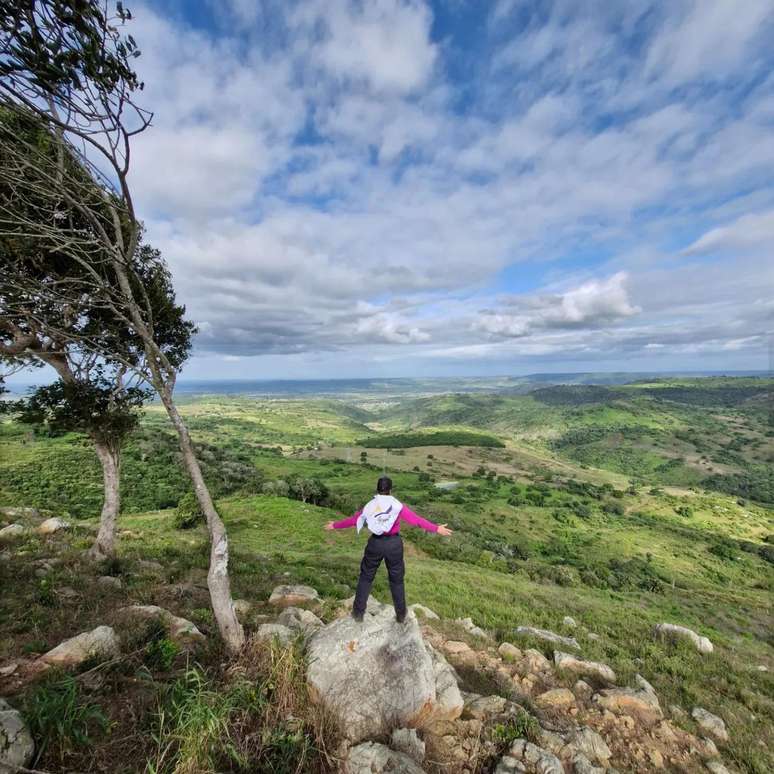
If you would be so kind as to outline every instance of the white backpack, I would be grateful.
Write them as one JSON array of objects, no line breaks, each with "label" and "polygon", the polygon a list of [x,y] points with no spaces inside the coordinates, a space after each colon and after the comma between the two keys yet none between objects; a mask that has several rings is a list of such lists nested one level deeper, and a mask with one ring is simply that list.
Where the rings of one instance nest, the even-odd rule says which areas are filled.
[{"label": "white backpack", "polygon": [[397,520],[403,506],[398,500],[390,495],[378,494],[365,505],[357,521],[357,528],[358,534],[365,523],[371,533],[375,535],[381,535],[389,532]]}]

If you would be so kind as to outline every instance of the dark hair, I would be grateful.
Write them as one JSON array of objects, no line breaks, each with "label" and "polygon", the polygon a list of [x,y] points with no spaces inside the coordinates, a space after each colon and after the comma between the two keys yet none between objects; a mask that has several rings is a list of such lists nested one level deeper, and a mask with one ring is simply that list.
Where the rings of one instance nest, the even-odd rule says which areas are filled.
[{"label": "dark hair", "polygon": [[378,494],[390,494],[392,487],[392,481],[388,476],[383,476],[378,479],[377,484],[376,490]]}]

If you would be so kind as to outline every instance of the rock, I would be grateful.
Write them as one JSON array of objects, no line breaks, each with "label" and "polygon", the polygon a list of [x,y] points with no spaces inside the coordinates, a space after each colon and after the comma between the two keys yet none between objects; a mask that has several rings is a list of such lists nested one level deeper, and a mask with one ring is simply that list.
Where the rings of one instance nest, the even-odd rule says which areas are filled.
[{"label": "rock", "polygon": [[0,529],[0,542],[9,542],[23,537],[27,531],[23,525],[15,523]]},{"label": "rock", "polygon": [[611,756],[612,752],[601,735],[588,726],[584,726],[572,730],[566,738],[567,746],[564,751],[568,754],[579,753],[592,762],[604,765]]},{"label": "rock", "polygon": [[57,517],[53,517],[42,522],[37,528],[37,532],[42,535],[47,535],[66,530],[70,528],[70,524],[62,519]]},{"label": "rock", "polygon": [[461,641],[450,640],[443,643],[443,648],[448,655],[457,655],[465,653],[472,652],[472,650],[468,644]]},{"label": "rock", "polygon": [[19,666],[19,662],[12,662],[4,667],[0,667],[0,677],[7,677],[15,673]]},{"label": "rock", "polygon": [[672,640],[682,639],[690,642],[701,654],[708,654],[713,652],[714,647],[710,640],[706,637],[701,636],[692,630],[682,626],[668,623],[656,624],[654,631],[656,635],[663,639]]},{"label": "rock", "polygon": [[390,744],[392,749],[402,753],[421,765],[425,758],[426,746],[424,741],[419,738],[415,729],[407,729],[397,729],[392,732]]},{"label": "rock", "polygon": [[423,605],[419,604],[413,604],[408,607],[416,615],[421,618],[429,619],[434,620],[440,620],[439,616],[435,612],[429,608]]},{"label": "rock", "polygon": [[616,677],[615,672],[608,666],[599,662],[585,661],[577,658],[576,656],[558,651],[554,651],[554,661],[557,669],[564,671],[569,671],[576,674],[596,677],[601,680],[608,683],[615,683]]},{"label": "rock", "polygon": [[682,719],[686,718],[687,714],[685,710],[678,705],[672,704],[669,708],[670,715],[675,718]]},{"label": "rock", "polygon": [[717,759],[705,761],[706,768],[713,774],[731,774],[730,772],[721,761]]},{"label": "rock", "polygon": [[0,515],[10,519],[27,518],[35,519],[40,518],[40,513],[38,509],[29,507],[2,507],[0,510]]},{"label": "rock", "polygon": [[472,719],[484,720],[490,717],[501,714],[504,712],[508,703],[504,697],[494,695],[490,696],[477,696],[465,702],[463,713],[465,719]]},{"label": "rock", "polygon": [[566,708],[575,704],[575,696],[569,689],[563,688],[556,688],[547,691],[537,696],[534,701],[536,705],[542,709],[551,709]]},{"label": "rock", "polygon": [[40,657],[41,662],[50,666],[58,666],[65,667],[76,666],[93,657],[99,657],[106,660],[119,655],[120,651],[120,645],[119,640],[115,632],[111,627],[102,625],[64,641],[57,646]]},{"label": "rock", "polygon": [[137,563],[140,569],[147,572],[158,573],[162,573],[164,569],[163,565],[159,562],[151,560],[144,560],[140,559]]},{"label": "rock", "polygon": [[578,680],[573,687],[573,692],[579,699],[586,700],[591,698],[594,692],[593,688],[586,682],[582,680]]},{"label": "rock", "polygon": [[384,745],[369,741],[351,748],[344,762],[342,770],[344,774],[392,774],[423,774],[422,770],[413,759],[403,752],[392,750]]},{"label": "rock", "polygon": [[109,588],[118,590],[122,588],[123,584],[120,578],[113,576],[101,576],[97,578],[97,583],[101,586],[105,588]]},{"label": "rock", "polygon": [[523,653],[519,648],[508,642],[503,642],[498,648],[498,652],[503,659],[507,661],[517,661],[523,657]]},{"label": "rock", "polygon": [[283,585],[275,587],[269,599],[270,604],[282,607],[295,606],[317,602],[319,599],[319,594],[314,588],[302,585]]},{"label": "rock", "polygon": [[0,769],[10,768],[12,772],[17,767],[28,767],[32,762],[35,750],[34,742],[30,732],[23,719],[22,715],[4,700],[0,697]]},{"label": "rock", "polygon": [[[368,599],[366,607],[366,613],[373,615],[378,615],[394,608],[381,602],[372,595]],[[339,603],[339,609],[342,614],[351,614],[352,609],[355,597],[353,595],[348,598],[343,600]]]},{"label": "rock", "polygon": [[518,739],[513,742],[509,752],[510,756],[523,763],[537,774],[564,774],[564,769],[560,760],[552,753],[538,746],[523,739]]},{"label": "rock", "polygon": [[654,748],[649,750],[647,754],[651,764],[655,768],[659,769],[664,767],[664,759],[662,753],[657,749]]},{"label": "rock", "polygon": [[310,611],[302,608],[290,607],[286,607],[280,614],[277,619],[277,623],[283,625],[296,632],[300,632],[307,635],[312,633],[323,626],[323,621]]},{"label": "rock", "polygon": [[164,608],[152,605],[133,605],[119,609],[119,614],[125,617],[148,621],[155,619],[160,621],[169,632],[170,639],[183,648],[192,648],[205,641],[205,637],[190,620],[176,616]]},{"label": "rock", "polygon": [[619,715],[636,715],[642,721],[649,724],[661,720],[663,716],[657,696],[650,692],[642,689],[620,688],[615,688],[602,691],[593,698],[601,707]]},{"label": "rock", "polygon": [[468,617],[469,618],[463,618],[457,619],[454,621],[470,634],[477,637],[488,638],[488,633],[473,623],[472,619]]},{"label": "rock", "polygon": [[437,676],[449,676],[449,672],[424,643],[416,617],[408,617],[402,625],[395,622],[393,610],[389,608],[375,615],[366,613],[362,624],[349,617],[342,618],[318,630],[309,640],[307,679],[312,695],[325,706],[337,721],[343,734],[355,742],[389,733],[395,728],[415,727],[439,715],[452,719],[459,717],[463,704],[459,689],[436,685]]},{"label": "rock", "polygon": [[534,649],[527,649],[519,664],[520,667],[531,673],[535,674],[547,671],[551,668],[551,662],[541,653]]},{"label": "rock", "polygon": [[698,740],[698,751],[700,756],[705,759],[710,759],[715,758],[719,755],[717,747],[714,742],[714,741],[706,737],[703,737]]},{"label": "rock", "polygon": [[574,774],[605,774],[606,770],[604,767],[599,767],[595,766],[589,761],[587,757],[580,753],[577,753],[572,759],[573,770]]},{"label": "rock", "polygon": [[256,640],[270,640],[276,637],[282,645],[287,645],[291,643],[294,637],[294,631],[287,626],[277,623],[264,623],[259,626],[256,631],[254,636]]},{"label": "rock", "polygon": [[463,702],[459,687],[459,680],[455,671],[440,652],[433,648],[429,643],[425,643],[432,659],[436,691],[436,703],[433,714],[435,719],[450,720],[456,719],[461,713]]},{"label": "rock", "polygon": [[528,636],[532,636],[555,644],[559,644],[576,649],[580,649],[580,645],[575,638],[562,636],[550,631],[542,629],[526,626],[520,626],[515,629],[517,634]]},{"label": "rock", "polygon": [[719,717],[700,707],[694,707],[691,714],[701,729],[710,734],[718,740],[724,742],[728,742],[729,738],[724,721]]},{"label": "rock", "polygon": [[643,677],[639,674],[635,674],[635,682],[638,688],[639,688],[656,696],[656,692],[652,685]]},{"label": "rock", "polygon": [[527,771],[526,770],[522,763],[512,756],[507,755],[502,757],[498,764],[494,774],[520,774]]},{"label": "rock", "polygon": [[769,671],[767,666],[763,664],[761,664],[756,666],[757,671],[762,672],[767,672]]},{"label": "rock", "polygon": [[569,616],[565,616],[562,621],[563,625],[572,628],[576,628],[577,626],[575,619]]},{"label": "rock", "polygon": [[591,632],[586,635],[587,639],[588,639],[592,641],[600,641],[601,639],[600,635]]},{"label": "rock", "polygon": [[242,622],[247,618],[252,608],[252,604],[250,601],[243,599],[235,599],[233,602],[233,607],[239,621]]}]

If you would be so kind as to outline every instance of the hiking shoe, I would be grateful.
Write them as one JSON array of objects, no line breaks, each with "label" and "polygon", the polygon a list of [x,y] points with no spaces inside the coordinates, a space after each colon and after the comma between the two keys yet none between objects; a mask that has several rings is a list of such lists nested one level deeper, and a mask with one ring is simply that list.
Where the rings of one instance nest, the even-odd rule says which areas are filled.
[{"label": "hiking shoe", "polygon": [[361,613],[354,613],[353,611],[352,616],[353,620],[358,623],[362,623],[363,621],[363,614]]},{"label": "hiking shoe", "polygon": [[396,619],[397,623],[401,624],[405,622],[406,618],[406,614],[405,612],[401,614],[396,614]]}]

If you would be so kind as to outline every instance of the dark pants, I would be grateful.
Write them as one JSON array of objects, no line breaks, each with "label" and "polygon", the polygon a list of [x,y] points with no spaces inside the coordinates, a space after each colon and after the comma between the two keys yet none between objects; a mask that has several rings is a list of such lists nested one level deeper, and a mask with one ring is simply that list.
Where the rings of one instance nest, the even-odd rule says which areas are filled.
[{"label": "dark pants", "polygon": [[363,615],[366,610],[367,602],[374,579],[382,560],[385,561],[394,608],[397,616],[401,619],[406,613],[406,605],[404,583],[405,568],[403,556],[403,543],[399,534],[380,537],[371,535],[366,546],[360,569],[360,574],[353,606],[353,615]]}]

